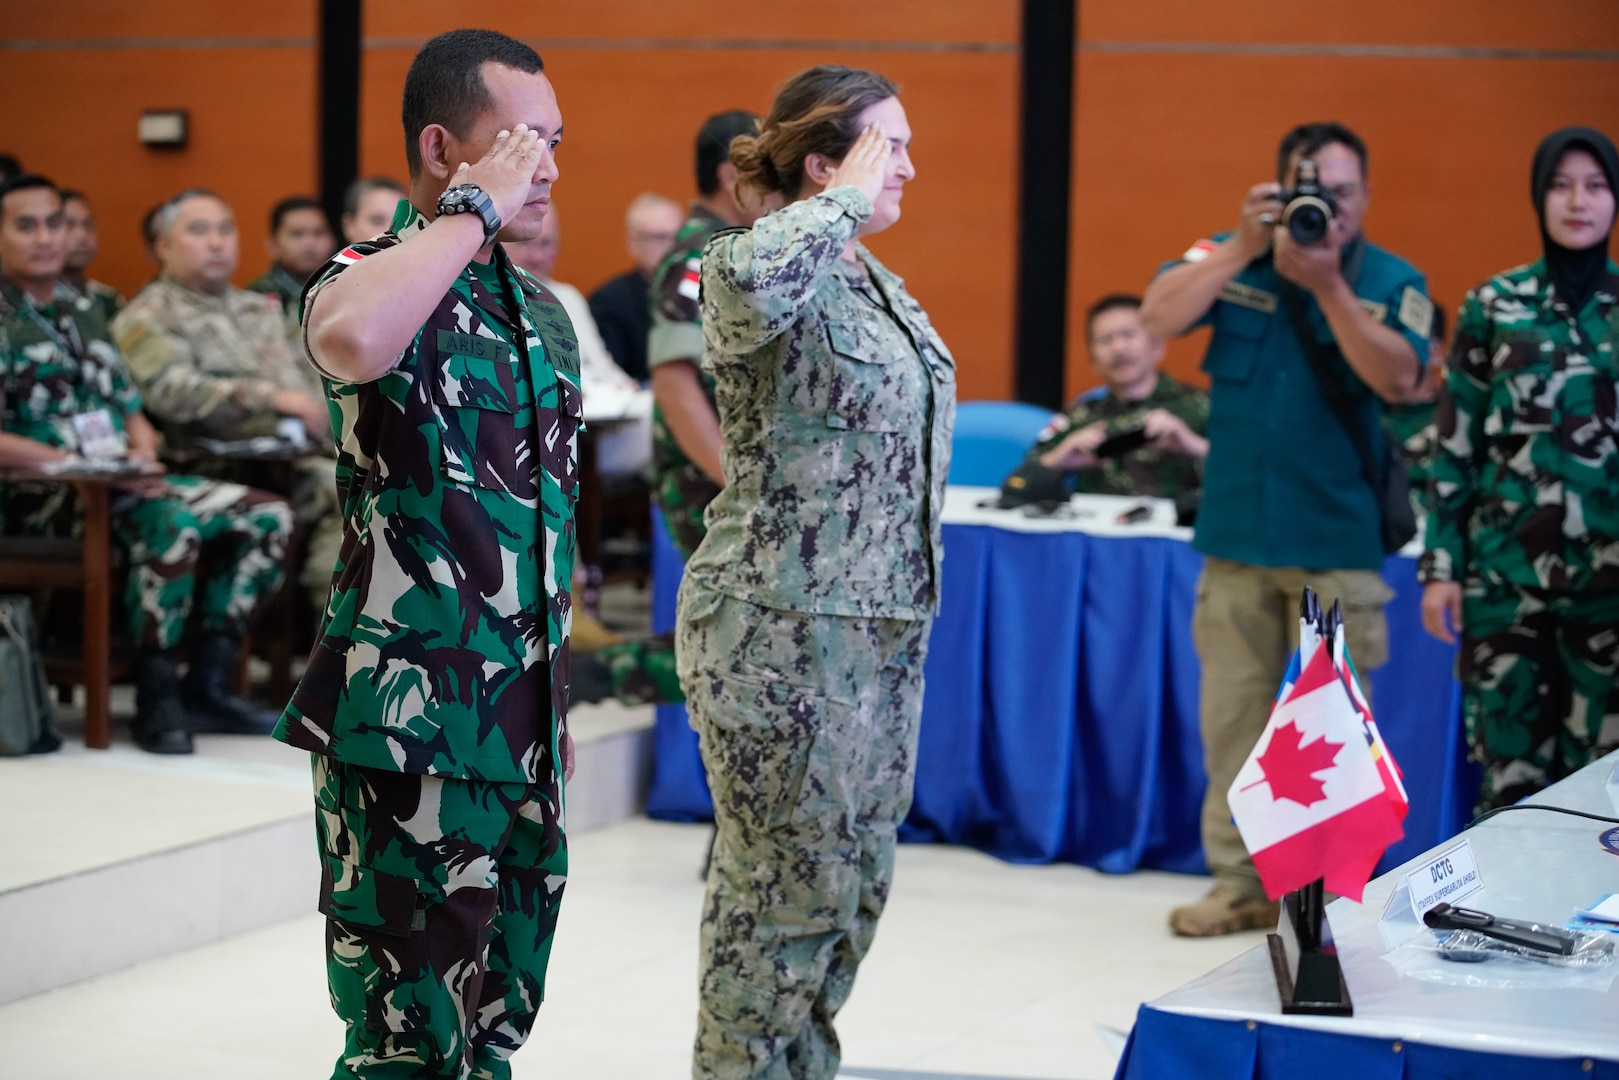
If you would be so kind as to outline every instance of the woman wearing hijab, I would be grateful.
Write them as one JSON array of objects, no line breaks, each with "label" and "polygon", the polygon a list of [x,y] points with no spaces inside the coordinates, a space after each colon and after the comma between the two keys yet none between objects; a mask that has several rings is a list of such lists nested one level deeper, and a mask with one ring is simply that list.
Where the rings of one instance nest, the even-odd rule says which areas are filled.
[{"label": "woman wearing hijab", "polygon": [[1438,419],[1439,438],[1422,566],[1424,623],[1430,633],[1448,642],[1461,635],[1459,666],[1470,749],[1485,771],[1480,809],[1510,804],[1571,773],[1619,743],[1619,711],[1610,712],[1619,654],[1619,271],[1608,258],[1619,158],[1609,138],[1590,128],[1570,127],[1547,136],[1534,155],[1530,180],[1544,250],[1540,260],[1502,272],[1468,294],[1461,309]]},{"label": "woman wearing hijab", "polygon": [[740,135],[729,146],[739,183],[787,203],[746,229],[718,233],[704,248],[702,263],[703,367],[715,376],[726,485],[706,510],[707,534],[687,565],[679,602],[676,654],[711,788],[717,829],[700,932],[700,1005],[692,1075],[699,1080],[832,1080],[840,1063],[834,1017],[847,999],[890,890],[897,829],[911,802],[926,643],[938,600],[942,503],[955,403],[955,362],[902,282],[859,242],[899,221],[904,186],[914,177],[908,120],[892,83],[873,73],[829,65],[803,71],[785,84],[757,135]]}]

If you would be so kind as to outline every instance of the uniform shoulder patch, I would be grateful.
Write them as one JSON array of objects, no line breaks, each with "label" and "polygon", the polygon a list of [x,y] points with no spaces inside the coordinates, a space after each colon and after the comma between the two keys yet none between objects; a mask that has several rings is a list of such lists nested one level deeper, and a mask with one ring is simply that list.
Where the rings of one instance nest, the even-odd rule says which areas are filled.
[{"label": "uniform shoulder patch", "polygon": [[1197,241],[1183,254],[1182,261],[1190,263],[1200,262],[1208,257],[1217,249],[1218,245],[1213,239],[1204,238]]},{"label": "uniform shoulder patch", "polygon": [[1407,286],[1401,296],[1398,318],[1401,323],[1414,333],[1424,338],[1431,337],[1434,310],[1432,301],[1413,286]]}]

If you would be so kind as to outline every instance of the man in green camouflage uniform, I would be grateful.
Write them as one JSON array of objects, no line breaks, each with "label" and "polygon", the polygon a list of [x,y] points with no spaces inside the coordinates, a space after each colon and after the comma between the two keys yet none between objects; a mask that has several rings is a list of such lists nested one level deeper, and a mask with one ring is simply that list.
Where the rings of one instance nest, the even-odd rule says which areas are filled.
[{"label": "man in green camouflage uniform", "polygon": [[92,301],[101,311],[104,319],[109,325],[121,309],[124,302],[123,296],[112,286],[87,277],[86,271],[99,252],[99,236],[92,210],[87,198],[82,192],[66,190],[62,192],[66,235],[66,250],[63,281],[79,295]]},{"label": "man in green camouflage uniform", "polygon": [[[887,95],[865,111],[885,110],[837,166],[804,183],[817,193],[708,242],[702,261],[704,365],[713,375],[723,432],[725,486],[707,510],[708,532],[688,565],[680,596],[676,651],[713,798],[717,829],[701,926],[699,1018],[692,1065],[696,1080],[831,1080],[841,1055],[833,1023],[872,944],[892,884],[897,830],[911,802],[926,644],[939,596],[942,504],[955,408],[955,361],[904,284],[856,240],[897,220],[899,191],[911,175],[908,126],[897,99]],[[892,87],[872,74],[827,66],[798,79],[851,83],[874,96]]]},{"label": "man in green camouflage uniform", "polygon": [[[1485,768],[1479,809],[1513,803],[1574,771],[1619,744],[1619,715],[1614,692],[1619,643],[1619,451],[1614,434],[1619,424],[1619,269],[1610,260],[1588,297],[1573,304],[1558,292],[1545,259],[1498,274],[1466,296],[1449,356],[1447,391],[1440,399],[1432,497],[1420,578],[1427,586],[1423,616],[1431,632],[1450,641],[1443,613],[1432,610],[1437,585],[1460,584],[1460,676],[1464,685],[1464,713],[1472,754]],[[1613,177],[1608,176],[1610,222]]]},{"label": "man in green camouflage uniform", "polygon": [[266,271],[248,284],[247,290],[274,297],[279,301],[287,326],[292,356],[301,359],[303,351],[301,326],[298,315],[304,286],[308,279],[327,262],[337,245],[324,211],[319,202],[307,196],[291,196],[280,201],[272,208],[266,247],[272,261]]},{"label": "man in green camouflage uniform", "polygon": [[[262,730],[255,710],[229,690],[230,671],[251,618],[280,585],[285,547],[292,525],[288,505],[262,492],[193,477],[161,477],[150,474],[124,480],[110,502],[114,540],[128,555],[125,607],[131,637],[139,649],[135,737],[142,747],[156,752],[185,753],[192,748],[184,706],[201,715],[206,726]],[[39,467],[83,457],[128,459],[155,469],[156,431],[148,421],[98,305],[60,281],[64,229],[58,192],[40,177],[17,177],[0,194],[0,401],[0,464]],[[76,502],[68,485],[20,482],[0,485],[0,523],[8,532],[72,536],[81,526]],[[174,652],[194,617],[200,637],[192,638],[193,663],[183,690],[176,680]]]},{"label": "man in green camouflage uniform", "polygon": [[[346,1045],[333,1076],[504,1079],[544,997],[546,969],[567,871],[562,786],[572,758],[566,730],[578,436],[582,413],[577,339],[557,298],[509,260],[495,238],[532,239],[546,211],[562,117],[537,53],[493,31],[459,30],[428,41],[405,76],[404,117],[412,184],[387,233],[337,254],[307,294],[303,315],[311,358],[321,368],[339,451],[338,476],[345,527],[332,598],[308,667],[275,735],[312,753],[332,1004],[347,1025]],[[485,93],[469,107],[461,88],[481,80]]]},{"label": "man in green camouflage uniform", "polygon": [[180,193],[163,205],[154,222],[162,274],[133,297],[113,323],[113,331],[152,416],[170,438],[236,440],[291,432],[313,444],[309,453],[290,462],[290,481],[259,461],[223,459],[197,461],[195,467],[211,476],[285,490],[309,544],[298,575],[316,611],[323,609],[341,535],[331,450],[325,441],[326,423],[318,376],[292,347],[279,301],[229,285],[239,254],[234,218],[227,204],[211,193],[194,190]]},{"label": "man in green camouflage uniform", "polygon": [[[1098,300],[1087,312],[1087,339],[1092,363],[1105,385],[1081,395],[1041,433],[1019,473],[1036,466],[1074,473],[1076,490],[1083,493],[1187,499],[1195,498],[1200,483],[1202,461],[1207,455],[1208,396],[1205,392],[1182,383],[1157,370],[1164,353],[1163,342],[1148,335],[1139,321],[1140,298],[1118,293]],[[1121,454],[1097,458],[1093,452],[1108,438],[1135,427],[1144,429],[1148,444]]]},{"label": "man in green camouflage uniform", "polygon": [[[723,484],[720,461],[721,439],[711,376],[699,370],[703,347],[698,299],[702,248],[709,238],[721,229],[750,225],[764,208],[762,204],[738,202],[735,168],[726,157],[732,137],[756,131],[757,117],[735,109],[708,118],[697,136],[694,167],[699,193],[668,254],[653,274],[649,292],[652,326],[648,339],[647,358],[655,400],[653,415],[653,491],[670,537],[684,560],[690,558],[704,534],[703,512]],[[675,668],[672,634],[608,645],[577,661],[576,700],[595,701],[610,695],[627,704],[681,703],[685,700]]]}]

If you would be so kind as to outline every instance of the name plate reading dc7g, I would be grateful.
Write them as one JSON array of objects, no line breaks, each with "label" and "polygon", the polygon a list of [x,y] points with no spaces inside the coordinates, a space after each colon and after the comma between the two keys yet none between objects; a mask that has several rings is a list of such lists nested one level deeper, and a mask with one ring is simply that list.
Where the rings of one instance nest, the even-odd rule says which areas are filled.
[{"label": "name plate reading dc7g", "polygon": [[1427,911],[1441,903],[1456,905],[1462,900],[1483,888],[1484,883],[1478,870],[1468,841],[1464,840],[1417,867],[1406,875],[1406,881],[1414,914],[1419,922]]}]

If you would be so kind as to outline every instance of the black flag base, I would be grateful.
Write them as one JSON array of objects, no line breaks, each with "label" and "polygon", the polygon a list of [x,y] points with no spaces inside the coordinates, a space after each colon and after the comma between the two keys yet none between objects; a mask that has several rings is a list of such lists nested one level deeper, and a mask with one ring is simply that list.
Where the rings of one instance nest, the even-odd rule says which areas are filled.
[{"label": "black flag base", "polygon": [[1324,892],[1322,880],[1318,880],[1283,897],[1278,932],[1268,935],[1267,941],[1283,1013],[1346,1016],[1353,1015],[1353,1009],[1324,910]]}]

